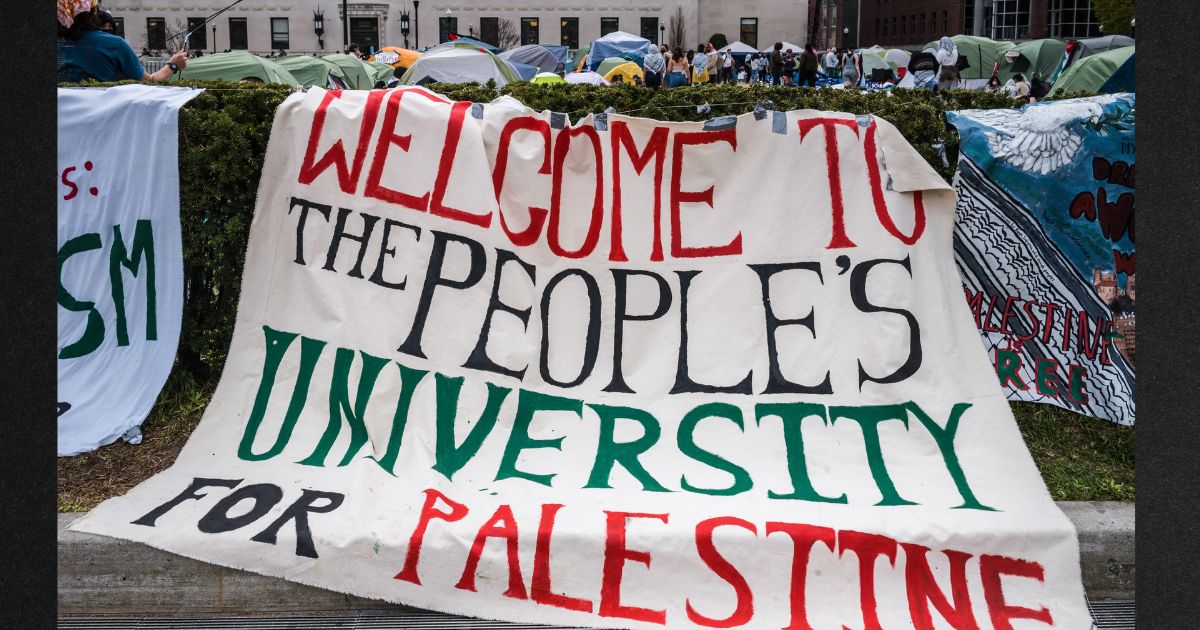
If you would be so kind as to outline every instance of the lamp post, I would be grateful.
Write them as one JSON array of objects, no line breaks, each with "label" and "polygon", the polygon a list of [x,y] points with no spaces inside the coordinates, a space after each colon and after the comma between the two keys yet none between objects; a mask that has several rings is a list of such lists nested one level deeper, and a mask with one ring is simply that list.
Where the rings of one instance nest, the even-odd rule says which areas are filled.
[{"label": "lamp post", "polygon": [[349,28],[348,19],[347,0],[342,0],[342,10],[343,32],[343,52],[347,51],[349,46]]},{"label": "lamp post", "polygon": [[318,38],[318,43],[320,51],[324,49],[323,40],[324,27],[323,22],[323,11],[319,9],[314,11],[313,20],[314,31]]},{"label": "lamp post", "polygon": [[214,24],[212,28],[213,35],[212,40],[212,51],[215,55],[216,51],[216,36],[217,26]]},{"label": "lamp post", "polygon": [[665,25],[664,25],[660,23],[660,38],[658,42],[660,46],[663,44],[663,40],[665,36]]},{"label": "lamp post", "polygon": [[848,48],[850,47],[849,36],[850,29],[847,27],[843,27],[843,46]]},{"label": "lamp post", "polygon": [[400,28],[404,42],[404,47],[408,49],[408,38],[410,31],[410,17],[407,10],[402,10],[400,14]]},{"label": "lamp post", "polygon": [[419,38],[419,0],[414,0],[413,5],[414,9],[413,13],[414,27],[414,49],[418,50],[420,49]]}]

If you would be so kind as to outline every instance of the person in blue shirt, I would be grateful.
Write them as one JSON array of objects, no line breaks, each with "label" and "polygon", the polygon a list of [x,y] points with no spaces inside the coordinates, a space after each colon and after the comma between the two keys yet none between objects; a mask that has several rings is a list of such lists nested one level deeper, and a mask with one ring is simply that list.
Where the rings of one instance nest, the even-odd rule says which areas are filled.
[{"label": "person in blue shirt", "polygon": [[125,80],[149,80],[164,81],[187,65],[187,51],[180,51],[171,57],[168,64],[154,73],[147,73],[130,45],[124,39],[99,30],[98,7],[89,0],[59,0],[57,50],[58,82],[80,82],[91,79],[103,82]]}]

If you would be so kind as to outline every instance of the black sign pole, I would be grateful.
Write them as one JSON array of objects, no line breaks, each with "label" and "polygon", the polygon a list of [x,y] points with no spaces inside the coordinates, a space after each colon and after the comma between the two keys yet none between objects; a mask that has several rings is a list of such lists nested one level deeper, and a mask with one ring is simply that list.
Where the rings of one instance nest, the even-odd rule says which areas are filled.
[{"label": "black sign pole", "polygon": [[349,20],[347,8],[347,0],[342,0],[343,35],[343,52],[347,52],[349,45],[349,27],[348,20]]}]

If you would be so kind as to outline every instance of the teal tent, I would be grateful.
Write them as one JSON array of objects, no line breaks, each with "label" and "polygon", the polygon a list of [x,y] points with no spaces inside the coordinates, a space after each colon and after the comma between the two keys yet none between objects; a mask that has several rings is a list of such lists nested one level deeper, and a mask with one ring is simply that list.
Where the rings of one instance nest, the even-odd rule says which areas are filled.
[{"label": "teal tent", "polygon": [[1134,46],[1117,48],[1079,59],[1066,69],[1055,84],[1048,96],[1053,96],[1080,91],[1086,91],[1098,93],[1112,93],[1120,91],[1134,91],[1134,83],[1133,79],[1135,50]]},{"label": "teal tent", "polygon": [[266,83],[286,84],[295,87],[300,87],[300,83],[288,70],[271,60],[243,51],[210,54],[190,60],[182,71],[174,75],[171,80],[214,80],[237,81],[248,80]]}]

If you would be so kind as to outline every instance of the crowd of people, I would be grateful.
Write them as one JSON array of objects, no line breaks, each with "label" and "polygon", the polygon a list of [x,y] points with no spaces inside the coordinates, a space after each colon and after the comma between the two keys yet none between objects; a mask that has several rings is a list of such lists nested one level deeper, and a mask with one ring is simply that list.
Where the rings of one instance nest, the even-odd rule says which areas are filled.
[{"label": "crowd of people", "polygon": [[853,50],[831,48],[823,52],[817,51],[812,44],[806,44],[800,52],[784,48],[783,42],[776,42],[770,52],[745,54],[717,51],[711,42],[686,51],[679,46],[672,48],[666,45],[651,50],[644,60],[645,85],[649,87],[664,86],[670,88],[709,83],[764,83],[779,86],[805,86],[816,87],[821,73],[828,78],[840,78],[846,87],[854,87],[862,75],[861,59]]}]

